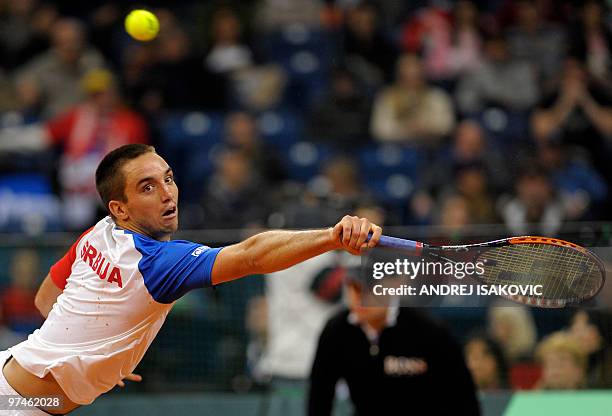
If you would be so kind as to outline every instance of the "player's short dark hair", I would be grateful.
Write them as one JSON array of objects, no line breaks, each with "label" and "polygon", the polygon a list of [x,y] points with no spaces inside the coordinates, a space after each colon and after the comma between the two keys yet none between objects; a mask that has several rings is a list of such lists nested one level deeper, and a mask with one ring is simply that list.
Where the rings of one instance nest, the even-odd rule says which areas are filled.
[{"label": "player's short dark hair", "polygon": [[99,164],[96,171],[96,187],[99,194],[106,209],[108,210],[108,205],[111,200],[118,200],[124,202],[126,201],[125,190],[125,177],[121,169],[127,162],[147,153],[155,153],[155,147],[144,144],[128,144],[115,149],[107,154]]}]

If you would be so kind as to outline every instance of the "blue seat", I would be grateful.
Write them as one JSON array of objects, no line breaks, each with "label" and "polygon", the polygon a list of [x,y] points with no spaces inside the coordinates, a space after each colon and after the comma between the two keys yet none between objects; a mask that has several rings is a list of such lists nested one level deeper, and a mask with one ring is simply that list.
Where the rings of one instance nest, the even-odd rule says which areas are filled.
[{"label": "blue seat", "polygon": [[257,122],[261,136],[267,144],[276,148],[285,150],[302,140],[303,134],[303,123],[301,119],[297,114],[290,111],[267,111],[260,113],[257,117]]},{"label": "blue seat", "polygon": [[314,30],[298,25],[293,25],[286,28],[264,36],[260,41],[262,51],[267,58],[283,67],[289,78],[286,95],[289,104],[294,105],[298,108],[304,108],[315,101],[327,89],[329,70],[337,53],[335,53],[338,44],[337,40],[331,33]]},{"label": "blue seat", "polygon": [[284,29],[269,33],[263,36],[259,40],[260,48],[268,58],[276,62],[281,62],[289,58],[299,50],[307,50],[312,52],[317,56],[328,61],[334,56],[333,51],[337,44],[336,40],[330,33],[305,27],[300,25],[291,25]]},{"label": "blue seat", "polygon": [[173,169],[181,189],[181,199],[191,201],[197,200],[202,191],[208,176],[212,171],[214,166],[211,157],[211,151],[223,141],[224,123],[224,115],[220,113],[206,113],[195,111],[189,112],[175,112],[164,115],[160,120],[158,125],[160,133],[159,153],[164,156]]},{"label": "blue seat", "polygon": [[363,178],[366,184],[377,199],[386,205],[397,206],[405,205],[412,194],[419,184],[420,177],[419,171],[425,157],[417,149],[407,146],[387,144],[374,144],[362,148],[358,154],[361,170],[366,173]]},{"label": "blue seat", "polygon": [[512,149],[518,145],[523,145],[529,143],[530,133],[530,121],[529,114],[525,112],[511,111],[497,107],[491,107],[482,111],[476,118],[484,128],[487,135],[492,141],[494,145],[502,149]]},{"label": "blue seat", "polygon": [[383,204],[395,207],[407,205],[406,204],[416,188],[416,184],[413,178],[405,174],[399,173],[392,173],[385,177],[371,177],[368,175],[365,180],[366,184],[377,200]]},{"label": "blue seat", "polygon": [[189,152],[185,152],[182,156],[183,164],[181,165],[180,172],[177,182],[181,188],[181,197],[184,201],[191,202],[198,202],[202,195],[210,177],[215,168],[217,152],[221,149],[221,144],[210,148],[194,148]]},{"label": "blue seat", "polygon": [[167,144],[169,148],[173,148],[186,146],[211,147],[222,140],[224,125],[224,118],[222,114],[218,113],[208,113],[193,111],[191,112],[176,112],[167,114],[162,117],[159,122],[158,127],[160,131],[162,143]]},{"label": "blue seat", "polygon": [[359,159],[362,170],[367,173],[368,177],[378,179],[387,177],[393,174],[399,174],[406,175],[414,180],[419,177],[419,170],[425,158],[420,151],[412,147],[388,144],[375,144],[362,148],[359,152]]},{"label": "blue seat", "polygon": [[283,158],[284,166],[290,179],[305,183],[314,177],[319,173],[322,163],[332,156],[332,152],[329,147],[309,142],[298,142],[283,152]]},{"label": "blue seat", "polygon": [[0,210],[3,214],[0,218],[0,231],[7,232],[34,232],[57,231],[62,229],[60,202],[57,196],[52,192],[52,188],[47,177],[39,174],[10,174],[0,176]]}]

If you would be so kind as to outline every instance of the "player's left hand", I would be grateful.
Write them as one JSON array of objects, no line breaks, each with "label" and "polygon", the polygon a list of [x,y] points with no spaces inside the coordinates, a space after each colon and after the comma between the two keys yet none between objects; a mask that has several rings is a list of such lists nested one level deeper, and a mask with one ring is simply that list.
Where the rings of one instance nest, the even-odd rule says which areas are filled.
[{"label": "player's left hand", "polygon": [[132,381],[134,382],[138,382],[142,381],[142,376],[137,374],[132,373],[128,375],[122,380],[120,380],[117,384],[118,386],[122,388],[126,386],[125,385],[124,380]]},{"label": "player's left hand", "polygon": [[[371,248],[377,245],[382,233],[382,228],[377,225],[372,223],[366,218],[360,218],[356,216],[345,215],[332,229],[332,237],[339,245],[343,249],[355,255],[359,255],[362,249]],[[367,241],[370,233],[372,234],[371,238]]]}]

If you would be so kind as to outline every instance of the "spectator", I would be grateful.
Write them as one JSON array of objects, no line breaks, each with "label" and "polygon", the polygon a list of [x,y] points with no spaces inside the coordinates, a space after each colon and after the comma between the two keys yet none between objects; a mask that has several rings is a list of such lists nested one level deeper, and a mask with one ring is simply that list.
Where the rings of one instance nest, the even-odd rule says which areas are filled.
[{"label": "spectator", "polygon": [[606,7],[603,2],[595,0],[589,0],[582,3],[579,13],[579,20],[571,30],[571,43],[570,54],[581,62],[596,81],[608,89],[608,93],[612,88],[612,84],[610,80],[612,77],[612,31],[606,23]]},{"label": "spectator", "polygon": [[538,86],[532,70],[527,63],[513,59],[509,53],[506,39],[500,35],[492,35],[487,38],[484,45],[484,61],[480,67],[460,79],[456,91],[456,98],[460,112],[464,114],[475,114],[491,106],[499,106],[510,111],[526,111],[538,101]]},{"label": "spectator", "polygon": [[355,161],[347,156],[337,156],[325,162],[317,176],[310,181],[306,190],[290,200],[283,209],[282,215],[284,226],[301,228],[321,227],[328,219],[337,218],[342,212],[351,211],[363,199],[367,197],[360,180],[358,167]]},{"label": "spectator", "polygon": [[[421,193],[412,199],[412,211],[424,219],[428,218],[432,220],[430,224],[440,226],[439,237],[434,243],[440,245],[461,244],[468,227],[473,221],[471,217],[468,202],[465,197],[458,194],[449,192],[441,195],[433,205],[429,203],[427,194]],[[429,212],[426,216],[425,214],[427,207]]]},{"label": "spectator", "polygon": [[160,32],[157,45],[151,49],[147,46],[140,46],[127,56],[127,61],[124,69],[130,93],[134,98],[134,102],[148,114],[154,115],[163,110],[190,109],[197,107],[208,109],[219,109],[224,108],[226,101],[227,89],[225,77],[209,71],[199,56],[193,52],[191,42],[184,30],[176,25],[171,25]]},{"label": "spectator", "polygon": [[424,59],[424,65],[429,79],[439,81],[452,81],[458,76],[468,73],[476,69],[481,63],[481,53],[482,43],[478,19],[478,11],[474,2],[465,0],[455,3],[452,18],[443,10],[433,7],[421,10],[408,22],[403,31],[402,43],[405,50],[414,53],[422,52]]},{"label": "spectator", "polygon": [[546,22],[541,14],[540,5],[527,0],[516,1],[517,24],[508,31],[508,45],[511,56],[515,59],[528,62],[536,76],[539,83],[543,83],[546,87],[550,87],[550,82],[557,74],[565,52],[565,37],[562,30]]},{"label": "spectator", "polygon": [[280,30],[292,25],[302,25],[311,28],[319,28],[321,23],[321,13],[323,9],[323,2],[319,0],[293,0],[289,2],[282,0],[264,0],[258,4],[258,8],[255,14],[255,22],[259,30],[270,31]]},{"label": "spectator", "polygon": [[0,60],[2,68],[10,71],[29,61],[37,55],[42,53],[49,48],[50,34],[58,15],[56,6],[48,3],[41,3],[37,0],[13,0],[6,2],[5,14],[0,20]]},{"label": "spectator", "polygon": [[228,73],[251,66],[253,60],[252,53],[248,47],[242,43],[240,38],[242,30],[240,22],[232,10],[223,8],[219,10],[214,14],[212,24],[212,45],[205,59],[206,65],[212,72],[224,74]]},{"label": "spectator", "polygon": [[285,89],[287,82],[287,75],[279,65],[273,64],[266,64],[247,67],[233,72],[230,77],[232,97],[234,99],[236,107],[256,112],[277,108],[284,97]]},{"label": "spectator", "polygon": [[411,196],[409,203],[408,217],[405,221],[409,224],[420,225],[431,225],[436,214],[436,202],[430,193],[424,189],[419,189]]},{"label": "spectator", "polygon": [[582,310],[575,313],[571,320],[569,333],[579,344],[588,357],[588,367],[587,376],[588,386],[592,388],[603,388],[608,389],[612,387],[612,314],[602,311],[586,311]]},{"label": "spectator", "polygon": [[229,228],[260,227],[265,223],[268,213],[267,200],[261,198],[261,195],[266,195],[265,184],[262,180],[254,171],[250,161],[243,152],[228,147],[222,151],[218,159],[215,171],[210,178],[206,186],[205,192],[202,198],[202,205],[204,209],[204,221],[203,226],[207,228]]},{"label": "spectator", "polygon": [[342,67],[332,72],[331,92],[324,97],[311,111],[308,118],[308,135],[314,140],[323,142],[339,148],[350,149],[365,142],[368,138],[370,106],[369,101],[361,91],[350,71]]},{"label": "spectator", "polygon": [[373,3],[360,2],[347,10],[343,49],[346,55],[345,59],[348,65],[355,73],[360,81],[371,88],[375,88],[392,79],[395,62],[396,52],[393,46],[386,38],[379,23],[379,15]]},{"label": "spectator", "polygon": [[448,231],[452,233],[464,229],[470,222],[469,212],[467,202],[462,196],[456,194],[452,194],[442,198],[439,205],[440,208],[438,217],[437,224],[448,229]]},{"label": "spectator", "polygon": [[479,163],[475,163],[456,167],[454,178],[454,185],[457,193],[464,197],[468,206],[468,210],[472,223],[477,224],[490,224],[496,221],[496,216],[493,198],[489,191],[488,178],[486,171],[483,165]]},{"label": "spectator", "polygon": [[0,68],[0,112],[5,112],[15,110],[18,106],[16,95],[14,90],[14,86],[9,76]]},{"label": "spectator", "polygon": [[515,304],[509,305],[503,303],[490,307],[488,311],[488,332],[491,338],[497,342],[500,346],[506,359],[512,364],[526,360],[528,360],[532,357],[537,338],[536,328],[534,319],[529,308]]},{"label": "spectator", "polygon": [[[319,416],[331,415],[337,382],[342,379],[346,380],[356,415],[397,414],[399,409],[416,414],[449,414],[476,415],[480,413],[474,385],[459,348],[445,329],[415,309],[384,306],[379,304],[364,281],[350,274],[346,285],[348,308],[336,313],[327,323],[320,336],[310,378],[310,386],[308,402],[308,414]],[[439,391],[445,391],[446,400],[439,400]],[[397,406],[399,397],[403,405]]]},{"label": "spectator", "polygon": [[491,338],[483,334],[470,336],[464,347],[464,353],[467,366],[470,371],[477,388],[481,391],[494,391],[508,388],[508,368],[504,354],[498,343]]},{"label": "spectator", "polygon": [[485,171],[492,193],[498,193],[509,188],[511,182],[506,161],[498,149],[489,142],[481,125],[476,120],[463,120],[457,126],[454,133],[452,142],[448,148],[443,150],[434,161],[432,166],[427,170],[426,179],[428,189],[433,192],[440,191],[451,182],[455,171],[462,166],[481,165]]},{"label": "spectator", "polygon": [[455,5],[453,26],[451,34],[452,38],[450,58],[448,62],[448,72],[445,78],[455,78],[474,71],[482,62],[482,38],[479,20],[480,16],[479,11],[475,3],[471,1],[461,0]]},{"label": "spectator", "polygon": [[272,379],[274,388],[291,387],[304,387],[316,349],[316,340],[326,321],[337,308],[337,304],[333,299],[320,297],[313,288],[316,279],[340,278],[340,284],[345,273],[341,253],[328,253],[285,270],[268,275],[266,279],[266,296],[268,308],[268,341],[258,367],[258,373],[263,374]]},{"label": "spectator", "polygon": [[543,98],[534,112],[531,123],[534,138],[538,143],[542,143],[554,141],[579,146],[587,150],[594,166],[608,183],[612,183],[612,166],[609,162],[612,156],[607,137],[612,134],[612,97],[602,89],[593,84],[581,64],[574,59],[569,58],[565,62],[562,79],[555,92]]},{"label": "spectator", "polygon": [[11,285],[3,290],[0,299],[0,304],[5,321],[8,327],[13,331],[17,333],[26,335],[35,329],[39,327],[43,320],[41,315],[34,303],[37,284],[40,278],[40,260],[36,251],[32,250],[17,250],[11,260],[10,269]]},{"label": "spectator", "polygon": [[421,59],[414,55],[405,54],[399,59],[398,63],[396,83],[380,92],[376,98],[373,109],[371,129],[375,139],[384,142],[399,142],[435,146],[440,142],[441,138],[449,134],[454,124],[454,114],[451,100],[444,91],[427,85],[424,76]]},{"label": "spectator", "polygon": [[567,333],[563,332],[556,332],[546,337],[538,346],[536,351],[536,355],[542,366],[542,377],[538,382],[538,388],[550,390],[573,390],[585,388],[587,359],[586,353],[582,350],[579,343]]},{"label": "spectator", "polygon": [[100,51],[113,68],[120,68],[123,60],[124,49],[126,45],[123,41],[123,34],[125,30],[124,21],[125,16],[124,11],[118,2],[103,2],[94,7],[93,10],[88,11],[89,35],[90,42]]},{"label": "spectator", "polygon": [[591,166],[587,158],[582,155],[579,148],[572,151],[565,144],[547,143],[538,147],[538,161],[547,171],[551,178],[553,185],[558,191],[564,207],[564,216],[570,220],[586,220],[596,218],[604,215],[603,205],[608,195],[607,185],[603,179]]},{"label": "spectator", "polygon": [[276,152],[265,144],[259,134],[258,127],[252,115],[246,112],[234,112],[227,115],[225,121],[224,141],[228,146],[233,148],[242,152],[249,161],[259,176],[268,184],[278,184],[284,179],[286,175],[280,161],[277,156]]},{"label": "spectator", "polygon": [[136,113],[123,106],[115,78],[110,71],[99,69],[88,72],[81,80],[80,90],[86,95],[83,101],[45,123],[14,130],[5,129],[0,136],[0,146],[5,150],[13,150],[23,148],[30,150],[41,150],[56,146],[61,147],[58,176],[64,207],[64,223],[69,228],[82,228],[93,222],[100,202],[94,184],[95,168],[105,153],[123,144],[148,142],[148,133],[144,120]]},{"label": "spectator", "polygon": [[147,128],[143,119],[137,114],[123,106],[120,93],[114,76],[106,70],[95,70],[87,74],[82,81],[82,88],[87,98],[81,103],[47,123],[47,133],[50,141],[63,147],[59,170],[59,180],[62,191],[62,195],[66,216],[65,220],[69,228],[80,229],[94,221],[98,208],[98,198],[93,184],[95,168],[105,153],[119,146],[130,143],[145,143],[149,141]]},{"label": "spectator", "polygon": [[82,100],[83,94],[79,84],[83,76],[91,70],[102,67],[104,62],[102,56],[97,50],[87,47],[85,29],[81,23],[73,19],[63,18],[54,23],[52,35],[52,45],[51,49],[34,58],[25,67],[18,69],[17,80],[17,94],[22,110],[40,112],[43,117],[47,118],[56,116]]},{"label": "spectator", "polygon": [[527,235],[531,234],[540,235],[555,235],[560,228],[564,217],[563,205],[556,195],[548,176],[540,168],[531,168],[522,172],[517,180],[515,194],[511,199],[506,201],[502,197],[501,204],[501,215],[506,226],[513,235]]}]

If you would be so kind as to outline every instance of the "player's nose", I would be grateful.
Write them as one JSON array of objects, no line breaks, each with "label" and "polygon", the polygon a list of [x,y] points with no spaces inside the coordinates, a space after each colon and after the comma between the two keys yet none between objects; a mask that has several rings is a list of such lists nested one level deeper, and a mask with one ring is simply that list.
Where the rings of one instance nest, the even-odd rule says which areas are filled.
[{"label": "player's nose", "polygon": [[164,184],[160,189],[160,195],[162,199],[162,202],[167,202],[168,200],[172,200],[173,196],[173,194],[170,186],[166,184]]}]

